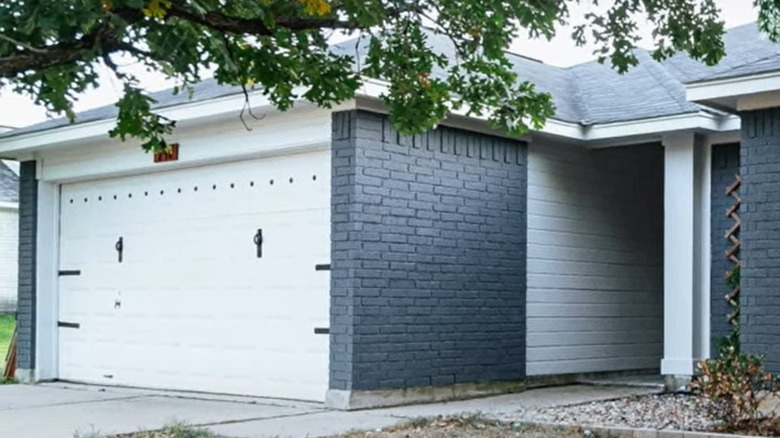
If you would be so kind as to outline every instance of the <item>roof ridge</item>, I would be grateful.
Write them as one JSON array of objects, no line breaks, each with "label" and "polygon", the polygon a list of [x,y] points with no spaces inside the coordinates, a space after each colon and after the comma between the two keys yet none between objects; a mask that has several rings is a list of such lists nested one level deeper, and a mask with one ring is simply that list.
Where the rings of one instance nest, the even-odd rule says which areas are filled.
[{"label": "roof ridge", "polygon": [[[687,110],[686,106],[679,101],[678,96],[673,93],[668,87],[669,84],[682,88],[684,93],[684,87],[683,83],[679,81],[660,63],[654,59],[653,59],[651,55],[645,51],[642,52],[647,59],[639,62],[645,62],[648,67],[648,73],[658,85],[675,103],[681,110]],[[659,73],[663,78],[659,77]]]},{"label": "roof ridge", "polygon": [[567,89],[572,89],[573,98],[570,100],[573,102],[580,120],[577,122],[584,125],[590,124],[591,119],[589,109],[582,98],[582,94],[580,84],[575,70],[567,70]]}]

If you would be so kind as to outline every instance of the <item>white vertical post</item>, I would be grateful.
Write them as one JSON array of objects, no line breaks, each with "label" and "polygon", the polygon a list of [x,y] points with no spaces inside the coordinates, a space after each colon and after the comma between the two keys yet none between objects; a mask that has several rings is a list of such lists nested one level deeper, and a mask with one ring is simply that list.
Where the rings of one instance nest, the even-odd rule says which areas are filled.
[{"label": "white vertical post", "polygon": [[698,218],[696,222],[699,226],[699,256],[695,259],[699,264],[698,271],[700,282],[696,297],[697,301],[695,309],[698,309],[699,321],[696,325],[698,336],[694,336],[694,359],[698,361],[710,357],[711,337],[710,311],[711,301],[711,226],[712,216],[711,199],[712,143],[708,137],[702,142],[696,146],[701,151],[695,163],[698,170],[696,180],[697,184],[696,193],[700,194]]},{"label": "white vertical post", "polygon": [[36,246],[37,250],[36,263],[36,357],[35,381],[56,379],[58,375],[58,292],[59,226],[59,185],[41,180],[40,165],[38,172],[37,237]]},{"label": "white vertical post", "polygon": [[705,182],[708,178],[707,162],[703,144],[692,132],[664,137],[664,296],[664,355],[661,365],[661,371],[663,375],[683,380],[693,375],[696,363],[708,348],[709,338],[706,327],[710,315],[704,315],[705,286],[704,275],[708,271],[704,254],[709,251],[708,226],[709,218],[706,213],[709,204]]}]

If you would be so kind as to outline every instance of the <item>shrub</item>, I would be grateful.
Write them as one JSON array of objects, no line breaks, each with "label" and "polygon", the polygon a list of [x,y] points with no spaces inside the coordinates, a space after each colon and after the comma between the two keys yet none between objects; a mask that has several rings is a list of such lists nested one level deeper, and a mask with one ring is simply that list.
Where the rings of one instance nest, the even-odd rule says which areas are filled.
[{"label": "shrub", "polygon": [[762,403],[770,397],[778,395],[778,380],[764,368],[764,356],[740,353],[737,346],[724,341],[717,358],[700,361],[698,365],[701,374],[691,383],[691,390],[707,399],[708,414],[711,418],[722,421],[724,429],[728,431],[757,431],[770,426],[770,419],[761,412]]}]

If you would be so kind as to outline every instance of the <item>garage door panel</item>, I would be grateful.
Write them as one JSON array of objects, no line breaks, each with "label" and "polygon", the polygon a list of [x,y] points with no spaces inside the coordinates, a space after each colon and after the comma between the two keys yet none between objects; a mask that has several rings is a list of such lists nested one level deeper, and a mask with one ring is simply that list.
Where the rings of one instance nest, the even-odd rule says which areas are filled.
[{"label": "garage door panel", "polygon": [[[316,335],[313,327],[328,327],[329,272],[314,270],[316,264],[329,263],[330,234],[329,153],[319,152],[270,159],[62,186],[61,257],[62,269],[81,269],[81,277],[62,277],[60,285],[60,320],[71,319],[82,324],[80,329],[60,330],[60,377],[65,379],[112,384],[322,400],[327,389],[328,367],[328,336]],[[258,256],[253,238],[258,229],[263,229],[262,258]],[[114,246],[120,235],[123,240],[122,263]]]}]

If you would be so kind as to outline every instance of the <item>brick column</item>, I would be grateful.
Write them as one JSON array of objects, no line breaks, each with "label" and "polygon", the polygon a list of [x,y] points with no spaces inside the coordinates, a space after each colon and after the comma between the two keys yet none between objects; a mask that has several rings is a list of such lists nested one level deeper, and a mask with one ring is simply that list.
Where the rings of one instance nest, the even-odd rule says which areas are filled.
[{"label": "brick column", "polygon": [[333,407],[354,408],[422,400],[462,391],[479,391],[482,384],[520,381],[525,375],[526,202],[527,186],[526,147],[524,143],[444,127],[412,138],[397,134],[386,116],[357,111],[335,113],[333,120],[331,339],[331,377],[328,403]]},{"label": "brick column", "polygon": [[19,195],[19,241],[18,290],[18,301],[17,316],[18,320],[17,367],[17,378],[21,381],[33,381],[36,362],[35,349],[36,327],[36,268],[38,183],[36,179],[36,161],[25,161],[20,164]]},{"label": "brick column", "polygon": [[741,319],[742,347],[745,352],[767,355],[767,365],[771,372],[780,373],[780,108],[741,113],[742,122],[740,164],[743,181],[740,192],[743,199],[741,214],[742,220],[741,236],[742,244],[740,253],[742,265],[741,274]]}]

